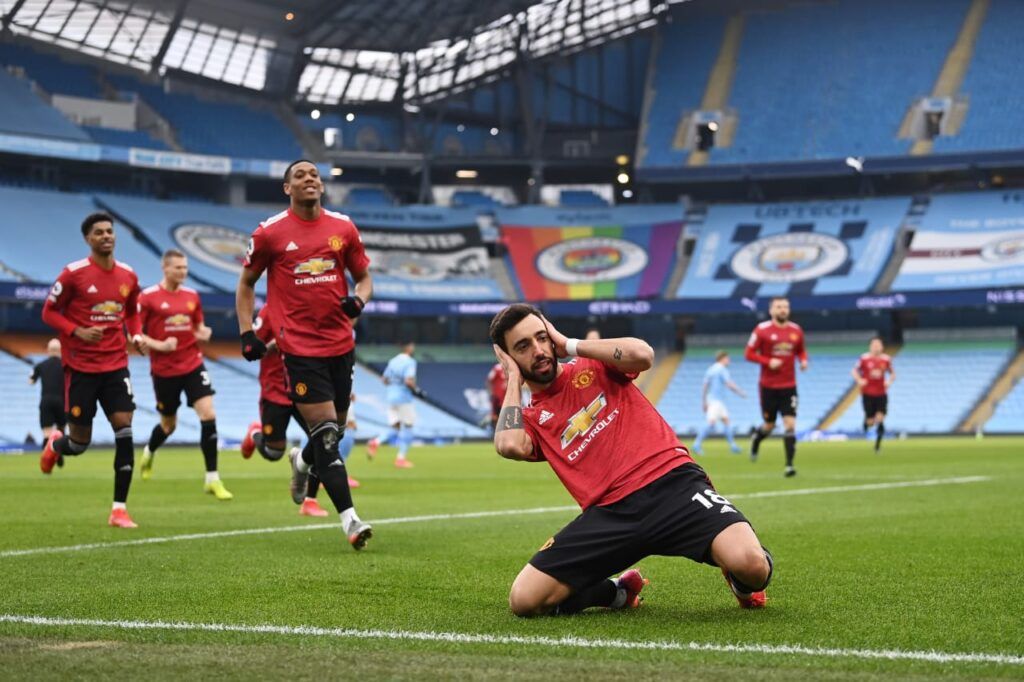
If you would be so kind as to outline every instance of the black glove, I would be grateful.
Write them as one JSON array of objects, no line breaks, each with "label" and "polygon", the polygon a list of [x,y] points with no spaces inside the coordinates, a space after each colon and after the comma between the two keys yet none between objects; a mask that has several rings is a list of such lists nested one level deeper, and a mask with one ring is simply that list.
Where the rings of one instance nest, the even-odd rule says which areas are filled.
[{"label": "black glove", "polygon": [[422,388],[417,385],[417,386],[411,388],[411,392],[416,396],[424,399],[426,395]]},{"label": "black glove", "polygon": [[251,330],[243,333],[240,337],[243,355],[247,361],[255,361],[264,357],[267,352],[267,347],[265,343],[258,338],[254,331]]},{"label": "black glove", "polygon": [[355,319],[360,315],[366,303],[357,295],[354,295],[343,298],[341,302],[341,310],[351,319]]}]

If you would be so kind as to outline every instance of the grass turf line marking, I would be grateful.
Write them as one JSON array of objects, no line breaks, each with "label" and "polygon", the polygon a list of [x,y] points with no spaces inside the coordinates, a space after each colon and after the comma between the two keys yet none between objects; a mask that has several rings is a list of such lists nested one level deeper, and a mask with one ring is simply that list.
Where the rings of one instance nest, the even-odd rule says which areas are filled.
[{"label": "grass turf line marking", "polygon": [[595,639],[573,636],[555,637],[446,632],[341,628],[326,628],[311,626],[288,626],[268,624],[252,625],[236,624],[84,619],[0,614],[0,623],[64,627],[80,626],[135,630],[164,630],[194,632],[226,632],[256,634],[270,634],[357,639],[376,639],[439,642],[463,644],[509,644],[589,649],[647,650],[780,655],[797,655],[817,657],[902,660],[942,663],[974,663],[1012,665],[1024,665],[1024,656],[999,653],[970,653],[889,649],[860,649],[761,644],[724,644],[704,642],[646,641],[615,639]]},{"label": "grass turf line marking", "polygon": [[[338,527],[338,523],[320,523],[289,526],[256,528],[163,536],[124,541],[89,543],[72,545],[0,551],[0,558],[83,551],[125,546],[133,546],[226,537],[304,531]],[[750,499],[880,490],[911,487],[925,487],[952,484],[978,483],[990,480],[988,476],[969,476],[853,485],[730,494],[732,499]],[[561,506],[413,516],[370,520],[373,525],[387,525],[445,520],[470,519],[579,510],[578,506]]]}]

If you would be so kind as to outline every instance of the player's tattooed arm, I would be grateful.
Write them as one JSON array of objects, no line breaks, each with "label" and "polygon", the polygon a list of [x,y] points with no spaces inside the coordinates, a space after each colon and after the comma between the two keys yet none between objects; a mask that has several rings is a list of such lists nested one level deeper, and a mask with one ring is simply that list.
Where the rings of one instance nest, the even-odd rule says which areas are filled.
[{"label": "player's tattooed arm", "polygon": [[654,352],[650,345],[638,338],[629,337],[620,338],[580,340],[576,347],[577,354],[582,357],[591,358],[612,366],[624,373],[638,373],[649,369],[653,366]]},{"label": "player's tattooed arm", "polygon": [[496,431],[502,431],[514,429],[523,429],[523,419],[521,406],[506,406],[501,409],[498,416],[496,427]]},{"label": "player's tattooed arm", "polygon": [[622,359],[622,351],[620,348],[616,347],[614,350],[613,354],[613,358],[617,361]]}]

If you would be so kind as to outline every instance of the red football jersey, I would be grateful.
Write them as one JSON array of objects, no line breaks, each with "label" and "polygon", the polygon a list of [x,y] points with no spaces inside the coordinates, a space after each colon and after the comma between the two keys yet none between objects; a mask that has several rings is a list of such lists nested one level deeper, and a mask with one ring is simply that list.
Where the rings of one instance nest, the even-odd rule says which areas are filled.
[{"label": "red football jersey", "polygon": [[[747,360],[761,364],[760,386],[775,389],[792,388],[796,387],[795,363],[797,359],[806,360],[807,356],[804,343],[804,334],[800,326],[792,322],[786,322],[783,326],[776,325],[771,319],[761,323],[753,330],[746,347],[745,356]],[[772,358],[782,359],[782,365],[774,370],[769,368],[769,363]]]},{"label": "red football jersey", "polygon": [[203,323],[203,314],[199,294],[193,289],[182,286],[172,292],[158,284],[141,291],[138,304],[143,333],[152,338],[161,341],[173,336],[179,340],[175,351],[168,352],[150,351],[151,373],[159,377],[171,377],[183,375],[193,371],[203,362],[203,356],[193,330]]},{"label": "red football jersey", "polygon": [[[42,318],[44,322],[59,331],[63,364],[78,371],[94,373],[114,371],[126,367],[128,362],[125,326],[132,337],[141,331],[137,310],[139,291],[138,279],[131,267],[118,261],[110,270],[104,270],[89,257],[69,264],[60,273],[43,307]],[[103,335],[99,343],[87,343],[72,334],[77,327],[104,327]]]},{"label": "red football jersey", "polygon": [[[288,406],[293,405],[287,390],[287,380],[282,356],[279,349],[268,352],[260,361],[259,381],[261,390],[260,399],[277,404]],[[268,307],[264,306],[258,314],[253,327],[258,338],[266,344],[274,339],[273,330],[273,325],[268,322]]]},{"label": "red football jersey", "polygon": [[500,400],[504,399],[507,388],[507,376],[501,363],[496,363],[491,369],[487,378],[491,386],[491,396]]},{"label": "red football jersey", "polygon": [[884,396],[887,391],[885,384],[886,373],[892,371],[891,357],[884,353],[875,356],[870,353],[863,353],[855,368],[862,378],[867,379],[867,384],[861,388],[861,394],[869,396]]},{"label": "red football jersey", "polygon": [[274,334],[282,350],[291,355],[321,357],[338,356],[355,348],[351,321],[340,308],[341,300],[350,294],[344,270],[358,276],[367,271],[369,261],[357,229],[346,216],[324,209],[315,221],[304,221],[289,209],[263,222],[252,235],[244,265],[255,273],[268,272],[267,305],[275,325]]},{"label": "red football jersey", "polygon": [[536,457],[546,459],[566,488],[582,508],[613,503],[649,484],[671,470],[693,460],[672,429],[632,381],[636,375],[627,375],[599,361],[578,357],[563,365],[561,373],[547,389],[533,394],[530,406],[523,409],[524,427],[533,444]]}]

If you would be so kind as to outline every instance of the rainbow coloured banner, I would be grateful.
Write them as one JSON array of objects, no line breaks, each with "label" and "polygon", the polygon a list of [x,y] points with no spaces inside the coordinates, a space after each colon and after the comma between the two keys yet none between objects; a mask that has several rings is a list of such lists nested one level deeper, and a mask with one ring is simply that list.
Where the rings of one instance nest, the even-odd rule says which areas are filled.
[{"label": "rainbow coloured banner", "polygon": [[580,225],[560,227],[502,224],[502,232],[524,297],[528,300],[577,300],[639,298],[661,296],[676,259],[677,245],[682,229],[682,221],[678,219],[645,223]]}]

